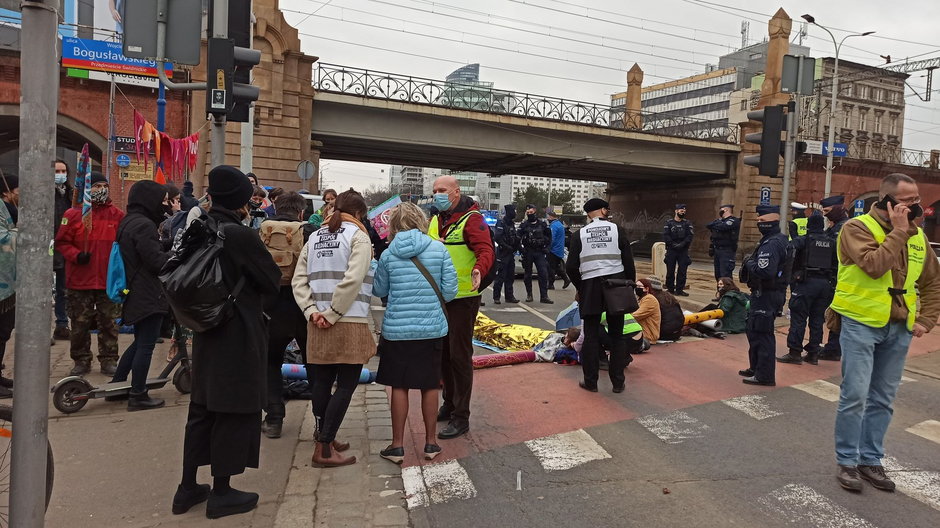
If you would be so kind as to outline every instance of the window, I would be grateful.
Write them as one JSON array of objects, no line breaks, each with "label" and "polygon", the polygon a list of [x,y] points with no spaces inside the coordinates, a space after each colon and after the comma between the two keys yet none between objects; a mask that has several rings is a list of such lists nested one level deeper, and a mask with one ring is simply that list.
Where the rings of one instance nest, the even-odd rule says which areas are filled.
[{"label": "window", "polygon": [[876,112],[874,120],[873,132],[877,134],[882,132],[882,113]]},{"label": "window", "polygon": [[859,124],[858,129],[864,131],[868,131],[868,111],[860,109]]},{"label": "window", "polygon": [[879,88],[876,88],[872,90],[872,95],[875,101],[878,102],[883,102],[884,100],[884,90]]},{"label": "window", "polygon": [[870,92],[870,88],[869,87],[864,85],[860,85],[859,87],[858,85],[858,98],[863,99],[868,99]]},{"label": "window", "polygon": [[897,135],[898,131],[898,122],[899,114],[892,113],[890,114],[889,131],[889,135]]},{"label": "window", "polygon": [[747,109],[748,103],[747,99],[742,99],[740,103],[740,110],[742,111],[746,111]]},{"label": "window", "polygon": [[852,97],[854,92],[854,84],[852,83],[848,83],[850,84],[845,85],[844,90],[839,90],[847,97]]},{"label": "window", "polygon": [[853,107],[850,105],[845,105],[843,108],[844,117],[843,120],[842,128],[851,128],[850,124],[851,122]]}]

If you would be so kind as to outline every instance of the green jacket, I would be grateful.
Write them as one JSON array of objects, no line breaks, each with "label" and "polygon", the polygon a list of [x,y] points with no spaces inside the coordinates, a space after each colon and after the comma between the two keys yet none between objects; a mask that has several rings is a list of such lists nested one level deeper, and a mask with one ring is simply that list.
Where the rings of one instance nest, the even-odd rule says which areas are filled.
[{"label": "green jacket", "polygon": [[745,294],[739,291],[730,291],[721,296],[719,303],[719,309],[724,311],[721,331],[732,334],[741,333],[745,332],[749,297]]},{"label": "green jacket", "polygon": [[0,301],[3,301],[13,296],[15,292],[16,280],[16,251],[17,229],[10,214],[8,209],[2,201],[0,201]]}]

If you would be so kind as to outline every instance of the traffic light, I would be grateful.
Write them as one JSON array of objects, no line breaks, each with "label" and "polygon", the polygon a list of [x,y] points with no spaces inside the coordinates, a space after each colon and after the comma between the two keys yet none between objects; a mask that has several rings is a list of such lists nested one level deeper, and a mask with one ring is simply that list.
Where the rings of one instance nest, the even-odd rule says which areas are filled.
[{"label": "traffic light", "polygon": [[763,123],[763,129],[759,132],[745,135],[745,141],[760,145],[760,155],[745,156],[743,160],[744,164],[758,168],[758,173],[765,176],[778,177],[780,157],[783,152],[784,142],[781,138],[781,132],[786,131],[786,117],[783,111],[783,105],[768,106],[761,109],[748,112],[747,116],[749,120],[757,121]]},{"label": "traffic light", "polygon": [[261,90],[256,86],[251,85],[251,69],[260,63],[261,57],[261,51],[238,46],[234,46],[233,50],[234,66],[232,92],[234,105],[228,116],[228,121],[247,122],[250,109],[250,104],[258,99]]},{"label": "traffic light", "polygon": [[[228,0],[228,10],[227,39],[212,38],[208,39],[207,98],[207,111],[216,115],[226,114],[228,121],[239,122],[247,122],[251,104],[259,98],[260,88],[251,85],[251,69],[260,63],[261,51],[251,49],[251,0]],[[210,2],[209,33],[212,29],[214,2]]]}]

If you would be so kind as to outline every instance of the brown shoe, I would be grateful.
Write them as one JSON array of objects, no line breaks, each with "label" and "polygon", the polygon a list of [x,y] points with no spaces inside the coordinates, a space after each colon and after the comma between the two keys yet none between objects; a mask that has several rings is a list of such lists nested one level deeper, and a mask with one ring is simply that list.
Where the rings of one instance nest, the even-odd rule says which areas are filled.
[{"label": "brown shoe", "polygon": [[334,440],[331,445],[332,449],[336,451],[342,452],[347,450],[350,448],[350,444],[347,442],[341,442]]},{"label": "brown shoe", "polygon": [[354,464],[357,460],[355,456],[347,457],[332,449],[330,443],[320,442],[316,442],[315,449],[312,459],[312,466],[319,468],[327,468],[344,466]]}]

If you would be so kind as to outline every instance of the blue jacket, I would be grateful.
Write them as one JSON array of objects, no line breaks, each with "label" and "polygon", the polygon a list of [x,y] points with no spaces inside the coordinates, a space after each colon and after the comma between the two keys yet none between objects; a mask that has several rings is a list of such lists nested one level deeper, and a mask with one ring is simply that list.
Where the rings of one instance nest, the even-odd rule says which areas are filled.
[{"label": "blue jacket", "polygon": [[387,308],[382,326],[382,336],[389,341],[419,340],[438,338],[448,335],[448,325],[435,292],[424,276],[410,259],[416,255],[433,277],[447,302],[454,300],[458,289],[456,272],[449,254],[444,245],[415,229],[397,233],[387,250],[383,252],[374,275],[373,294],[378,297],[388,296]]},{"label": "blue jacket", "polygon": [[560,258],[564,258],[565,236],[565,228],[563,224],[560,220],[557,219],[552,221],[550,225],[552,237],[551,248],[551,253]]}]

